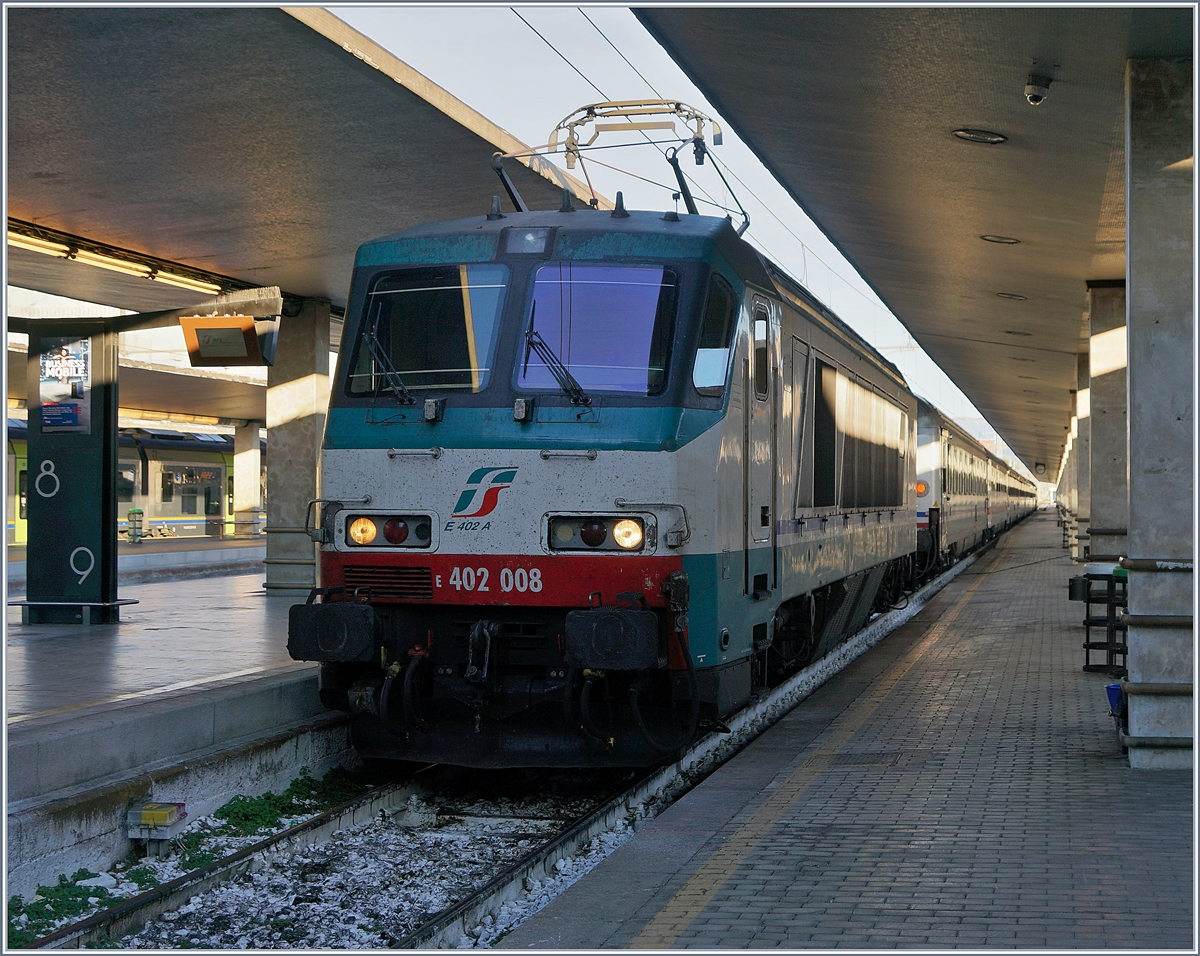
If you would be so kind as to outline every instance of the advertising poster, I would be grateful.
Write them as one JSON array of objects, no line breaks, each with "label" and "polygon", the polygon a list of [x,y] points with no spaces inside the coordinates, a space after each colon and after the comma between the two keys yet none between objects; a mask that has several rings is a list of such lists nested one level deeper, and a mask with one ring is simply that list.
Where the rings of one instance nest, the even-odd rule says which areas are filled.
[{"label": "advertising poster", "polygon": [[91,383],[90,338],[42,338],[40,358],[40,391],[41,429],[43,433],[64,433],[91,434]]}]

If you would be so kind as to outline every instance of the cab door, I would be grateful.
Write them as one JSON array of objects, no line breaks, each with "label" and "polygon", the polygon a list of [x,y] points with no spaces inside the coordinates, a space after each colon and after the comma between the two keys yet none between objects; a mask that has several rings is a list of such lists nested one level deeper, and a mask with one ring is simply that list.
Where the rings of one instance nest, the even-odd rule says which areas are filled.
[{"label": "cab door", "polygon": [[775,499],[775,410],[777,386],[774,380],[775,326],[772,305],[765,297],[753,295],[751,301],[750,344],[746,396],[746,445],[744,458],[746,465],[747,593],[769,591],[771,584],[777,525]]}]

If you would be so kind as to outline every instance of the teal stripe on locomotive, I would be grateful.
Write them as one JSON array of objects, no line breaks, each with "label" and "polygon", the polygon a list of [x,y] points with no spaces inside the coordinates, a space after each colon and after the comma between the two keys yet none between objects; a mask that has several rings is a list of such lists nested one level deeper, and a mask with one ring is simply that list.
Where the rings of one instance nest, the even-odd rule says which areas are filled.
[{"label": "teal stripe on locomotive", "polygon": [[356,255],[355,268],[367,267],[421,264],[437,264],[450,262],[471,263],[491,261],[497,252],[498,236],[494,233],[489,234],[406,238],[385,237],[360,246]]},{"label": "teal stripe on locomotive", "polygon": [[[376,407],[333,407],[329,408],[323,447],[327,449],[380,448],[535,448],[646,451],[676,451],[719,423],[725,412],[718,410],[672,407],[643,408],[623,407],[597,407],[594,421],[537,421],[526,424],[514,422],[512,406],[446,408],[443,421],[431,424],[424,421],[422,406],[388,406],[382,398]],[[557,412],[574,413],[574,408],[553,409]]]},{"label": "teal stripe on locomotive", "polygon": [[[554,257],[558,259],[596,260],[614,257],[643,257],[677,260],[700,259],[715,265],[721,259],[714,247],[714,234],[719,234],[725,222],[717,219],[718,225],[685,223],[685,227],[692,229],[692,234],[672,235],[650,230],[646,225],[638,224],[645,231],[622,233],[559,231],[554,246]],[[393,235],[369,242],[359,247],[355,261],[356,268],[404,265],[490,262],[496,257],[499,237],[496,230],[488,233],[432,236]],[[742,277],[734,272],[726,275],[740,286]],[[759,264],[755,277],[762,271]]]}]

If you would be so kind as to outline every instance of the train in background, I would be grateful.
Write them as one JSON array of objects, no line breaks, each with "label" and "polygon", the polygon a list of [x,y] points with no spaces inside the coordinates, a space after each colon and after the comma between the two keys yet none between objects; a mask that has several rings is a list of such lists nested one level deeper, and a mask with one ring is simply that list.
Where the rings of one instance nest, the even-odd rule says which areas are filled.
[{"label": "train in background", "polygon": [[[320,662],[320,695],[327,706],[350,713],[352,741],[362,757],[480,766],[642,766],[660,761],[746,704],[753,694],[826,653],[981,536],[942,521],[925,556],[918,545],[918,402],[898,370],[803,288],[745,242],[726,219],[668,212],[574,210],[566,198],[559,212],[524,212],[429,224],[367,243],[358,250],[324,439],[321,498],[310,505],[310,535],[320,543],[320,587],[291,611],[288,647],[293,659]],[[1024,513],[996,488],[979,517],[985,531]],[[949,455],[946,487],[953,487],[965,460]]]},{"label": "train in background", "polygon": [[[142,509],[144,532],[147,536],[234,536],[233,492],[234,449],[232,435],[142,427],[120,429],[117,489],[118,536],[126,534],[128,510]],[[27,421],[11,417],[7,421],[7,544],[21,545],[27,542],[26,508],[29,491],[29,473],[27,457]],[[262,499],[265,503],[265,464],[261,470]],[[261,442],[262,459],[265,463],[265,442]]]},{"label": "train in background", "polygon": [[949,566],[962,556],[989,541],[1037,508],[1037,485],[1015,470],[927,401],[918,398],[918,430],[917,475],[915,488],[918,544],[917,549],[917,572],[920,577]]}]

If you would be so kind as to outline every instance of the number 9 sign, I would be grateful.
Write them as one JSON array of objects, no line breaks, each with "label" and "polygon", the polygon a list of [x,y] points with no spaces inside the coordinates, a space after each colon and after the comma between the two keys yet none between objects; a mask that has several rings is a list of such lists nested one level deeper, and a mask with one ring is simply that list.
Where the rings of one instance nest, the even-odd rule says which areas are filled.
[{"label": "number 9 sign", "polygon": [[[78,583],[82,584],[95,567],[95,557],[91,550],[86,547],[78,547],[71,552],[69,560],[69,564],[72,571],[76,574],[80,575]],[[86,556],[86,567],[78,567],[76,563],[80,555]]]}]

